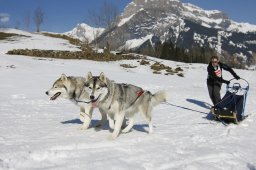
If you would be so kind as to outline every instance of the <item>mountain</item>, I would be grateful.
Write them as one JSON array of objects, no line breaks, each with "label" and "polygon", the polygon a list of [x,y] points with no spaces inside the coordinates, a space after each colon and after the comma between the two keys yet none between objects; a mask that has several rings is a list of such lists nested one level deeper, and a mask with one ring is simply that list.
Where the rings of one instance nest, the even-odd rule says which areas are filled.
[{"label": "mountain", "polygon": [[182,3],[177,0],[160,0],[156,1],[146,0],[134,0],[129,4],[127,5],[123,12],[108,31],[105,31],[98,39],[98,41],[102,47],[106,45],[107,42],[111,44],[111,48],[122,50],[132,50],[137,51],[148,50],[155,47],[155,44],[171,41],[172,43],[189,51],[193,47],[208,47],[216,51],[230,55],[243,57],[246,60],[250,60],[256,51],[256,26],[248,23],[238,23],[232,20],[223,12],[216,10],[205,10],[197,6],[187,3]]},{"label": "mountain", "polygon": [[74,38],[76,38],[82,41],[86,41],[90,42],[100,35],[104,30],[104,28],[95,28],[88,25],[84,23],[78,23],[80,24],[76,24],[78,25],[70,31],[63,33],[66,35],[70,36]]}]

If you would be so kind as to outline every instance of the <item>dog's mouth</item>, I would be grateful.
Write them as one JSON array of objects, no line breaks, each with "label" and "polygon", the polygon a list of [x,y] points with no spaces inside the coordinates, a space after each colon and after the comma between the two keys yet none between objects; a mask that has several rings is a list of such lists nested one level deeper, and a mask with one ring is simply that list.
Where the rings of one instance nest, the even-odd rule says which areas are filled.
[{"label": "dog's mouth", "polygon": [[60,96],[61,94],[61,92],[58,92],[54,94],[50,99],[50,100],[54,100]]},{"label": "dog's mouth", "polygon": [[92,100],[91,101],[93,107],[97,107],[98,106],[98,102],[97,102],[100,96],[100,94],[96,99]]}]

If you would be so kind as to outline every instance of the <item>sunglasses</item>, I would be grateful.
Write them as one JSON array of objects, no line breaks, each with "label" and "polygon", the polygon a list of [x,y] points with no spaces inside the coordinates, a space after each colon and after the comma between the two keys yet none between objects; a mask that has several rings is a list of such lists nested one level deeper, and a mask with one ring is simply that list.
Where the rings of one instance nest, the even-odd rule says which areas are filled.
[{"label": "sunglasses", "polygon": [[218,63],[218,61],[216,60],[214,60],[210,62],[214,63]]}]

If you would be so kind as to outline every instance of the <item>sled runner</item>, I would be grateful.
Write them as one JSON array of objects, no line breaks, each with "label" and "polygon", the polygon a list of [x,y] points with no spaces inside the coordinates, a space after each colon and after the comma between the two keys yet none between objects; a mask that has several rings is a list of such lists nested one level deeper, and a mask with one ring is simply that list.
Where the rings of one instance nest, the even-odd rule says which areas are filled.
[{"label": "sled runner", "polygon": [[211,108],[211,112],[216,120],[218,120],[224,123],[233,123],[237,124],[241,121],[248,117],[244,115],[246,101],[247,95],[249,88],[249,82],[244,79],[235,80],[237,79],[231,79],[229,84],[226,89],[226,93],[219,103],[218,103],[214,106]]}]

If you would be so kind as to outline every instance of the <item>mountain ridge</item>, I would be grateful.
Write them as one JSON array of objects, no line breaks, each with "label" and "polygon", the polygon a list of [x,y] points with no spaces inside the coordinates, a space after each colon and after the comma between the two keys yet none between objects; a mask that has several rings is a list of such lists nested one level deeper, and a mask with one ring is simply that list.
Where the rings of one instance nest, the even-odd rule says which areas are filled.
[{"label": "mountain ridge", "polygon": [[252,61],[250,60],[255,56],[256,50],[256,25],[245,23],[238,23],[230,19],[225,13],[218,10],[205,10],[195,5],[187,3],[182,3],[177,0],[161,0],[157,1],[143,0],[134,0],[126,6],[122,14],[116,19],[111,28],[107,30],[96,39],[100,47],[104,48],[108,42],[112,49],[116,49],[122,51],[133,51],[137,52],[146,51],[154,51],[155,45],[157,44],[171,41],[174,45],[189,51],[192,47],[203,48],[210,48],[217,52],[229,56],[246,58],[244,62]]}]

